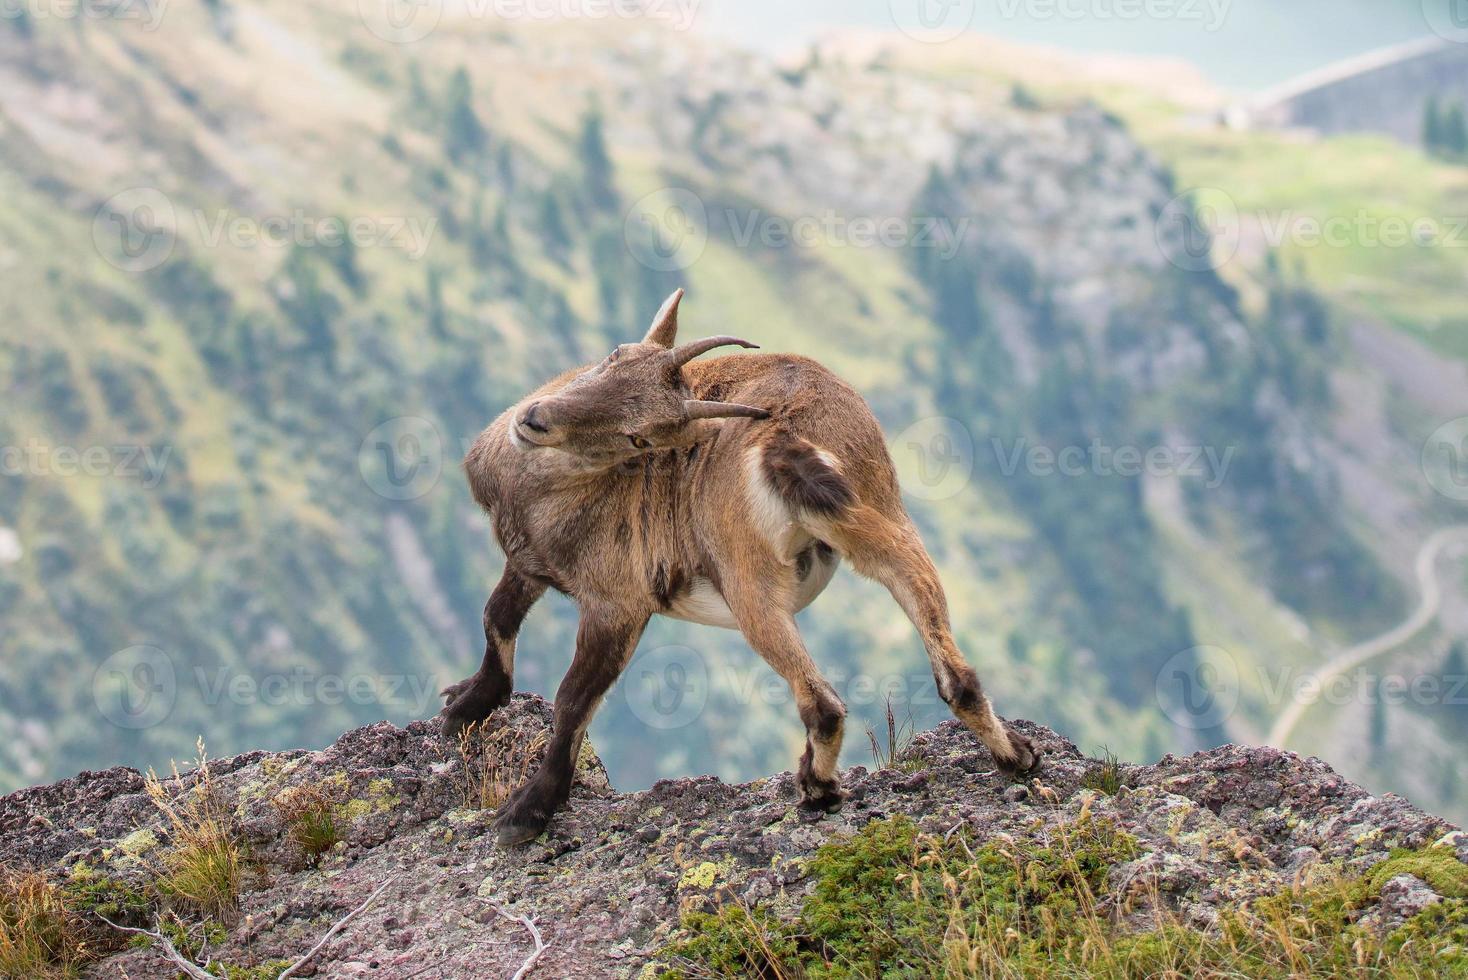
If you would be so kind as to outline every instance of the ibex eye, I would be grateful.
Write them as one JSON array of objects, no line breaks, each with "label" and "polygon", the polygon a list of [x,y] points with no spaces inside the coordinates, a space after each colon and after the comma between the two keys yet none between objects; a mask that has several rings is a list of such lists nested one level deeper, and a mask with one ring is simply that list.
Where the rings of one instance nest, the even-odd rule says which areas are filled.
[{"label": "ibex eye", "polygon": [[652,448],[652,443],[646,439],[636,435],[629,435],[628,437],[633,447],[640,450],[644,450]]}]

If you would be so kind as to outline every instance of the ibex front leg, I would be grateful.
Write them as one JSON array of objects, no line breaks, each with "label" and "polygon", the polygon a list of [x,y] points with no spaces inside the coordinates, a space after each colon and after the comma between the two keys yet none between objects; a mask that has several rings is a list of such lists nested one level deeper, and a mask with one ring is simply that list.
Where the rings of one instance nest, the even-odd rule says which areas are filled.
[{"label": "ibex front leg", "polygon": [[508,566],[484,609],[484,626],[486,649],[482,663],[477,673],[443,691],[447,704],[443,712],[443,735],[454,739],[468,726],[484,720],[496,709],[508,701],[512,692],[516,639],[522,623],[533,605],[546,591],[546,585],[530,579]]},{"label": "ibex front leg", "polygon": [[555,811],[566,802],[573,780],[576,761],[587,726],[605,694],[626,667],[651,615],[583,607],[574,660],[557,691],[553,733],[538,771],[503,807],[497,820],[499,844],[509,846],[532,840],[544,831]]}]

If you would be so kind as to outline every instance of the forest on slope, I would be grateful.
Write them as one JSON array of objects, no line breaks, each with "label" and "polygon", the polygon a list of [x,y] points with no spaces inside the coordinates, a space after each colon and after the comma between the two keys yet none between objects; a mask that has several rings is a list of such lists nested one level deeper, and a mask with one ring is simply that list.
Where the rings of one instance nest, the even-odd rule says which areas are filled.
[{"label": "forest on slope", "polygon": [[[1107,109],[1063,94],[1039,100],[1006,78],[953,83],[884,57],[778,64],[655,24],[447,21],[413,44],[384,41],[347,1],[177,0],[155,26],[121,19],[9,20],[0,26],[0,315],[1,479],[0,632],[0,789],[110,764],[165,765],[205,733],[213,753],[325,744],[354,724],[432,715],[438,689],[473,670],[482,647],[478,616],[501,560],[456,468],[476,431],[533,384],[637,336],[669,290],[686,286],[685,332],[734,334],[822,359],[866,394],[890,436],[911,508],[945,575],[959,637],[1005,714],[1041,720],[1085,744],[1144,759],[1227,739],[1259,739],[1274,716],[1257,665],[1314,665],[1322,649],[1391,626],[1416,600],[1394,536],[1452,516],[1412,465],[1409,392],[1362,407],[1342,380],[1390,387],[1356,352],[1334,307],[1291,263],[1269,263],[1252,298],[1197,256],[1207,233],[1169,165]],[[619,788],[698,770],[743,779],[787,767],[801,736],[788,695],[735,634],[658,623],[591,733]],[[880,725],[886,699],[920,729],[943,717],[916,635],[880,589],[846,574],[802,619],[809,646],[853,709],[847,761],[865,760],[861,723]],[[570,657],[575,610],[555,599],[534,612],[521,642],[516,686],[550,694]],[[1236,710],[1198,712],[1189,685],[1219,648],[1238,666]],[[1390,522],[1360,506],[1350,487],[1367,478],[1403,488]],[[1381,453],[1364,462],[1340,442],[1341,417],[1364,412]]]}]

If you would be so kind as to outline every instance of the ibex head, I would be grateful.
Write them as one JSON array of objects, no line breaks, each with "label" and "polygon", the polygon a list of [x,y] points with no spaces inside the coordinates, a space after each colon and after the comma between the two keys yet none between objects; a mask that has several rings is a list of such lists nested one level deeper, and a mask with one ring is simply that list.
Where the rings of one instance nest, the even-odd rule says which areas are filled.
[{"label": "ibex head", "polygon": [[649,452],[686,445],[695,439],[699,420],[736,417],[768,419],[769,411],[742,404],[692,400],[682,374],[683,365],[709,351],[722,346],[758,347],[753,343],[726,335],[675,345],[682,288],[668,297],[641,343],[621,345],[598,365],[587,370],[552,395],[528,399],[515,409],[511,430],[513,443],[524,452],[552,448],[576,457],[585,464],[609,466]]}]

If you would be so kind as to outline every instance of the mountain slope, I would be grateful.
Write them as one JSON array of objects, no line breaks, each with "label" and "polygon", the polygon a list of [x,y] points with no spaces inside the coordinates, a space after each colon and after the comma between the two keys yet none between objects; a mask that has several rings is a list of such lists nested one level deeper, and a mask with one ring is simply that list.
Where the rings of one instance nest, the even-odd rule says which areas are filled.
[{"label": "mountain slope", "polygon": [[[1405,615],[1404,569],[1353,507],[1326,439],[1345,409],[1336,381],[1361,366],[1342,353],[1328,312],[1301,281],[1279,274],[1253,306],[1191,254],[1198,225],[1167,170],[1111,115],[1075,101],[1036,106],[1003,81],[957,86],[881,61],[780,66],[651,25],[448,20],[421,42],[390,45],[365,28],[353,3],[251,1],[177,8],[150,32],[128,22],[16,23],[0,29],[1,258],[0,370],[11,396],[0,444],[32,449],[0,498],[0,525],[14,530],[24,556],[0,566],[1,660],[6,666],[0,777],[9,786],[107,762],[161,763],[203,731],[216,751],[325,744],[351,724],[428,717],[437,692],[477,662],[479,612],[500,560],[454,469],[476,430],[533,383],[637,334],[668,290],[687,285],[687,331],[726,332],[819,357],[862,389],[888,430],[914,513],[946,576],[959,634],[1005,714],[1041,718],[1079,740],[1140,756],[1264,731],[1272,717],[1255,665],[1314,661],[1318,646],[1379,628]],[[631,787],[695,769],[744,779],[782,767],[799,746],[789,699],[735,635],[658,623],[594,729],[616,781]],[[877,587],[845,577],[803,618],[810,645],[854,710],[848,759],[861,758],[860,721],[878,724],[887,695],[922,728],[943,716],[915,635]],[[568,602],[550,600],[530,618],[519,659],[519,687],[549,693],[568,661],[574,626]],[[1241,675],[1238,711],[1199,715],[1185,698],[1210,645],[1227,647]],[[95,476],[54,453],[98,448]]]}]

